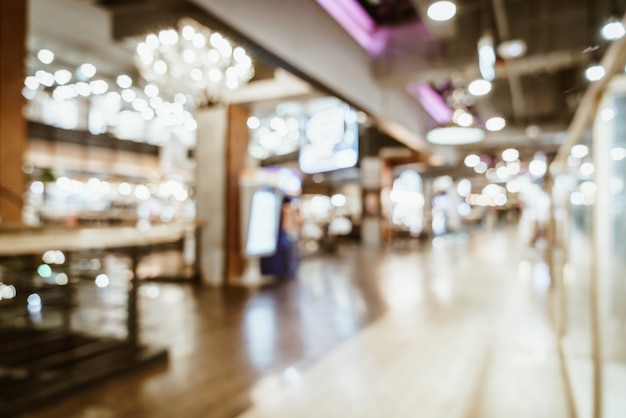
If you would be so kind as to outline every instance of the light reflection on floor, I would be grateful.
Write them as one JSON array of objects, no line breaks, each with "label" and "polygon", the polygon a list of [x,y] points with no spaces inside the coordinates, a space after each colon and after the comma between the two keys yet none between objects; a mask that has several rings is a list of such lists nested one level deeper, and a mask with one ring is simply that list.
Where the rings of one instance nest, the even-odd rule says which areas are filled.
[{"label": "light reflection on floor", "polygon": [[377,279],[382,298],[389,309],[388,313],[347,341],[320,361],[299,373],[298,378],[290,382],[277,375],[269,375],[260,380],[253,390],[256,405],[240,418],[340,416],[345,417],[403,417],[414,416],[435,417],[490,418],[515,416],[555,418],[569,416],[557,355],[554,336],[547,314],[546,295],[551,285],[546,263],[538,258],[522,259],[514,231],[504,230],[462,238],[438,237],[430,250],[387,253],[379,263]]},{"label": "light reflection on floor", "polygon": [[254,303],[250,305],[246,311],[244,319],[244,331],[246,345],[250,358],[256,370],[267,370],[275,360],[275,356],[277,352],[276,342],[279,337],[275,315],[277,309],[273,306],[274,302],[271,298],[256,299]]}]

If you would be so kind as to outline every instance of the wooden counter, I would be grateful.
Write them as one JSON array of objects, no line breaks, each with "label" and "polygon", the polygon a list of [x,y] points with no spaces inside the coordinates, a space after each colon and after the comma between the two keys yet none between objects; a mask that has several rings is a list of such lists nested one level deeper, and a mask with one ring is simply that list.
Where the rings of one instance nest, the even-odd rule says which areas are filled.
[{"label": "wooden counter", "polygon": [[[16,289],[17,297],[0,301],[3,310],[14,315],[11,321],[0,321],[0,393],[0,416],[19,414],[35,406],[54,400],[60,396],[71,393],[84,386],[149,363],[167,361],[168,354],[165,348],[145,345],[140,338],[140,315],[138,290],[142,282],[138,277],[137,267],[141,258],[162,247],[185,245],[186,239],[198,231],[199,222],[159,224],[145,228],[118,226],[93,228],[29,227],[3,225],[0,229],[0,267],[5,266],[4,281]],[[122,338],[86,333],[71,327],[72,313],[86,307],[77,303],[76,288],[82,282],[71,273],[69,260],[63,267],[71,278],[66,285],[38,282],[34,278],[35,267],[28,268],[26,273],[8,268],[14,260],[35,258],[49,250],[62,250],[68,259],[73,251],[101,253],[109,250],[129,256],[131,273],[128,278],[129,284],[122,292],[127,292],[126,302],[106,309],[124,310],[127,335]],[[42,327],[30,322],[26,296],[36,292],[41,298],[44,312],[60,312],[61,324]],[[16,326],[16,318],[23,318],[23,324]],[[51,295],[57,298],[52,303]]]},{"label": "wooden counter", "polygon": [[195,223],[170,223],[156,225],[146,228],[124,227],[78,228],[43,227],[39,228],[18,228],[0,229],[0,256],[10,256],[31,254],[53,250],[71,251],[83,249],[137,247],[175,242],[183,238],[190,233],[194,233],[196,227]]}]

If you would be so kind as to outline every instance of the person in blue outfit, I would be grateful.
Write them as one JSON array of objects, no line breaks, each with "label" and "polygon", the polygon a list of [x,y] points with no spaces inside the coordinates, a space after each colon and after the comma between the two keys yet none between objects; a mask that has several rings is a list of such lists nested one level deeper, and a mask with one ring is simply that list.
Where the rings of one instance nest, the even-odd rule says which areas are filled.
[{"label": "person in blue outfit", "polygon": [[298,234],[298,223],[297,208],[293,207],[291,198],[287,196],[282,199],[276,250],[274,254],[260,258],[261,275],[273,276],[282,279],[294,278],[296,274],[299,263]]}]

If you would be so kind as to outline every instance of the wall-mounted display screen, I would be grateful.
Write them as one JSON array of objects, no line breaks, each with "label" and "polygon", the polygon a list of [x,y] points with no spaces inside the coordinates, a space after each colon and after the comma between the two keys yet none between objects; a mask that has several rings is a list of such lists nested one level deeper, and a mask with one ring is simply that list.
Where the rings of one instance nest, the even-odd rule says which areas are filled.
[{"label": "wall-mounted display screen", "polygon": [[346,104],[341,104],[317,112],[311,115],[307,122],[304,141],[301,147],[299,157],[299,164],[302,171],[309,174],[336,170],[356,166],[358,159],[358,125],[356,111]]}]

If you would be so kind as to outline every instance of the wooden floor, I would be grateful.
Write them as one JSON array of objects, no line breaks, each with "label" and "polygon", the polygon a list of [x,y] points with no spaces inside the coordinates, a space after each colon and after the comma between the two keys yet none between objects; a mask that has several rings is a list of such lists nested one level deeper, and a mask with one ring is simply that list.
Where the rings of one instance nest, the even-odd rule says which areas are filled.
[{"label": "wooden floor", "polygon": [[514,228],[437,239],[432,246],[396,245],[380,250],[343,246],[338,254],[305,259],[296,279],[254,291],[241,288],[209,289],[166,283],[144,284],[141,289],[142,341],[169,347],[169,363],[125,374],[28,413],[25,418],[202,417],[291,417],[366,417],[561,418],[570,416],[547,308],[549,278],[538,254],[522,249]]}]

